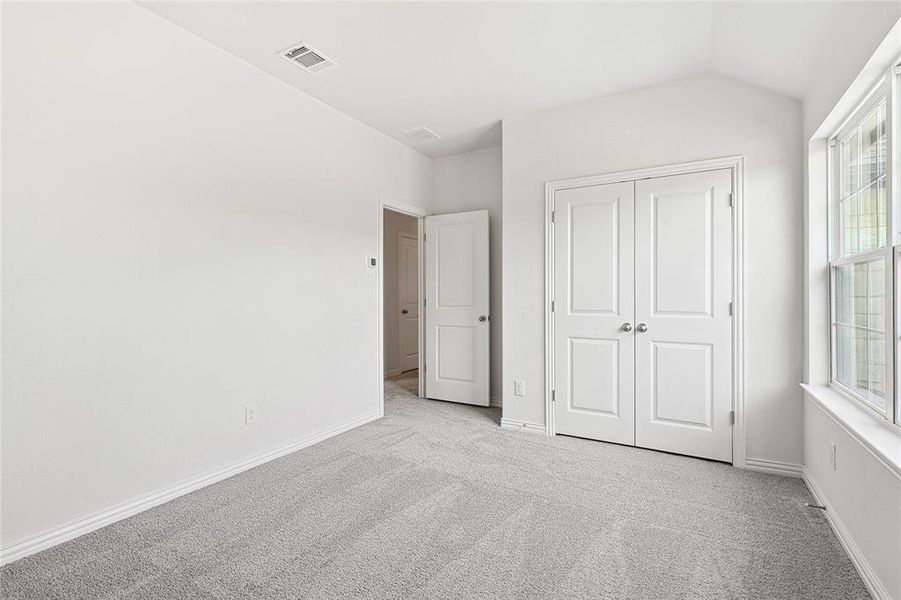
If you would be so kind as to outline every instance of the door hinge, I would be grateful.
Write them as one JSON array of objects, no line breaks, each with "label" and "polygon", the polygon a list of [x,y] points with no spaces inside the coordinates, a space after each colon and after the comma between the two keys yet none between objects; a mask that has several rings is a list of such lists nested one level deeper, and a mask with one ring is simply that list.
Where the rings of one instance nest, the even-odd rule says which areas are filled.
[{"label": "door hinge", "polygon": [[733,302],[730,301],[728,307],[728,313],[731,317],[734,313],[734,307]]},{"label": "door hinge", "polygon": [[733,409],[729,414],[729,419],[730,425],[735,425],[735,412]]},{"label": "door hinge", "polygon": [[423,240],[425,243],[426,239],[426,233],[423,233]]},{"label": "door hinge", "polygon": [[423,306],[426,307],[427,305],[427,298],[425,297],[423,297]]},{"label": "door hinge", "polygon": [[552,402],[554,402],[556,401],[555,394],[555,390],[552,390],[551,394],[551,398]]},{"label": "door hinge", "polygon": [[553,299],[551,302],[551,311],[552,313],[555,312],[555,302]]},{"label": "door hinge", "polygon": [[730,207],[734,207],[734,197],[733,193],[730,192],[728,195],[728,202]]},{"label": "door hinge", "polygon": [[552,211],[551,216],[551,222],[554,223],[555,223],[555,211]]}]

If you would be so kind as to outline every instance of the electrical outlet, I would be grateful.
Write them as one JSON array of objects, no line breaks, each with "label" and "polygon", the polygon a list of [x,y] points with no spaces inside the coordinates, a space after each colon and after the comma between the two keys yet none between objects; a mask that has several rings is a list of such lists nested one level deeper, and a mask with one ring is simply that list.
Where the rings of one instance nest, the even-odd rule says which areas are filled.
[{"label": "electrical outlet", "polygon": [[829,442],[829,464],[834,472],[837,468],[836,457],[836,444],[833,442]]},{"label": "electrical outlet", "polygon": [[522,397],[526,395],[525,388],[525,382],[522,380],[514,380],[514,395]]},{"label": "electrical outlet", "polygon": [[245,405],[245,425],[250,425],[254,423],[256,419],[256,407],[253,405]]}]

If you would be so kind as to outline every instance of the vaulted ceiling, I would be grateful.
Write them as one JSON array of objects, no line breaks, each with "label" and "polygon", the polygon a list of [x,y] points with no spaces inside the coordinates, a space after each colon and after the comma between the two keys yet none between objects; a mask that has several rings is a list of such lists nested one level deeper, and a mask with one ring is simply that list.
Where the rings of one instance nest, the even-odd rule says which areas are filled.
[{"label": "vaulted ceiling", "polygon": [[[860,19],[884,19],[886,32],[901,13],[901,1],[882,2],[615,2],[593,3],[520,2],[141,2],[145,7],[286,82],[353,117],[434,157],[500,144],[500,120],[617,91],[711,71],[801,99],[819,68],[823,68],[823,50],[840,48],[842,33]],[[293,66],[277,54],[297,42],[310,43],[340,65],[311,75]],[[410,142],[401,132],[423,125],[442,135],[442,139],[419,143]]]}]

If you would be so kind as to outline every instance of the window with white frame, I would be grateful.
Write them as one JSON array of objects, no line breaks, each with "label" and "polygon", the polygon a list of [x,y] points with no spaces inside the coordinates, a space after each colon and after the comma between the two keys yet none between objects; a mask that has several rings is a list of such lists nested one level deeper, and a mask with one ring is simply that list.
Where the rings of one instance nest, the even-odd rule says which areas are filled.
[{"label": "window with white frame", "polygon": [[891,77],[895,77],[894,68],[874,89],[830,140],[830,240],[832,385],[889,421],[897,423],[896,363],[895,352],[901,350],[894,332],[898,309],[894,302],[898,270],[896,256],[901,257],[901,246],[893,244],[898,238],[894,218],[897,192],[892,190],[891,177],[896,168],[891,153],[891,109],[898,104],[892,97]]}]

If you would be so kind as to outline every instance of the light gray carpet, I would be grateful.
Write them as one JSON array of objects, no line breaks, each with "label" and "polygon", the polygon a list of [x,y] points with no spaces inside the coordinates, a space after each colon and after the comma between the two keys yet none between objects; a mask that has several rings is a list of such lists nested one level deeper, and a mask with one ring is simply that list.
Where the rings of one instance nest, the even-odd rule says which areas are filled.
[{"label": "light gray carpet", "polygon": [[146,598],[170,600],[188,598],[780,598],[790,599],[867,598],[861,581],[820,513],[803,505],[811,498],[800,480],[740,471],[725,465],[603,443],[499,429],[499,411],[417,399],[409,392],[416,383],[404,379],[388,383],[387,417],[1,569],[0,588],[3,598]]}]

